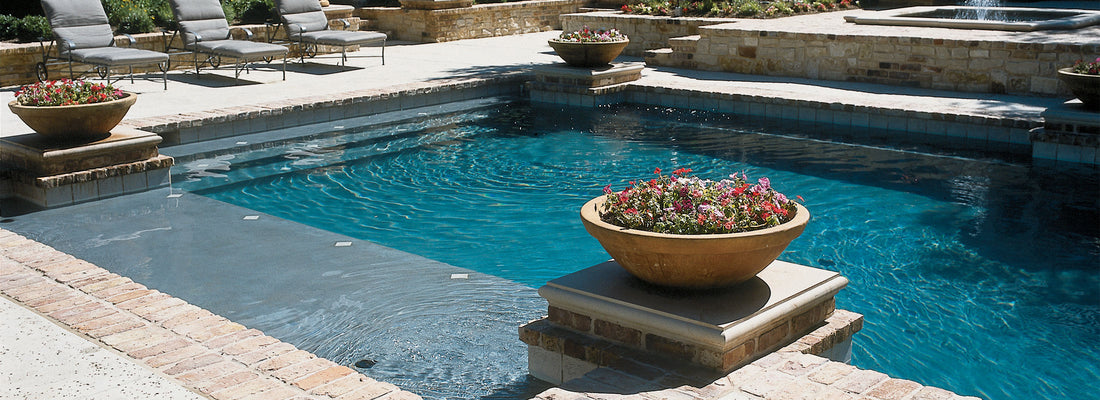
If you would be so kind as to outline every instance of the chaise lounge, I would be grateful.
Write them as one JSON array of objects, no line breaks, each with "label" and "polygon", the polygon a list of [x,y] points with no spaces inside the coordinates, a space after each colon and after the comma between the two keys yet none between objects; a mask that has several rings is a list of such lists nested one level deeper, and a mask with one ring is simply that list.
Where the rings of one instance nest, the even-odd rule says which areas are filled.
[{"label": "chaise lounge", "polygon": [[[345,65],[348,57],[346,50],[348,46],[380,44],[382,64],[384,64],[385,43],[388,35],[380,32],[349,31],[333,30],[329,29],[329,22],[318,1],[314,0],[275,0],[277,10],[283,22],[283,27],[288,39],[299,45],[300,61],[304,62],[306,56],[312,57],[316,55],[318,45],[341,47],[341,65]],[[350,24],[345,20],[341,20],[347,28]]]},{"label": "chaise lounge", "polygon": [[[37,78],[41,81],[48,80],[48,66],[60,64],[51,60],[68,63],[70,79],[75,79],[73,64],[80,63],[94,66],[100,77],[111,83],[111,67],[128,67],[131,81],[133,83],[133,66],[138,65],[157,65],[160,69],[165,89],[167,89],[167,71],[169,67],[169,56],[164,53],[148,50],[116,46],[114,34],[100,0],[42,0],[41,5],[51,26],[55,38],[48,48],[42,44],[42,61],[36,65]],[[132,46],[136,41],[131,35],[125,35]],[[50,54],[56,45],[58,56],[53,58]]]},{"label": "chaise lounge", "polygon": [[[232,39],[231,30],[218,0],[170,0],[172,10],[178,23],[178,30],[174,35],[178,35],[183,44],[183,51],[192,52],[196,75],[200,72],[201,65],[206,62],[215,68],[219,66],[221,58],[231,58],[236,60],[234,67],[234,75],[238,82],[241,71],[247,72],[248,63],[262,60],[269,62],[278,57],[283,58],[283,81],[286,77],[286,59],[288,51],[286,47],[275,44]],[[254,36],[249,29],[236,27],[247,35],[248,40]],[[198,59],[199,54],[207,56],[203,61]],[[169,42],[175,42],[174,38]]]}]

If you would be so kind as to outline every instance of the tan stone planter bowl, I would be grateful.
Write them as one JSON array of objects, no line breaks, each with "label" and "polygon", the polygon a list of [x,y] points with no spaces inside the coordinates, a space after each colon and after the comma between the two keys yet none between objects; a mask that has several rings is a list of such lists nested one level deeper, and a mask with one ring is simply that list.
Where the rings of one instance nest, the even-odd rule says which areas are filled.
[{"label": "tan stone planter bowl", "polygon": [[563,60],[570,66],[588,68],[605,66],[612,62],[625,48],[629,44],[629,40],[614,42],[563,42],[552,39],[547,42]]},{"label": "tan stone planter bowl", "polygon": [[1072,68],[1063,68],[1058,70],[1059,78],[1067,85],[1077,98],[1081,100],[1086,108],[1094,110],[1100,110],[1100,75],[1096,75],[1080,74],[1072,72]]},{"label": "tan stone planter bowl", "polygon": [[598,211],[606,199],[602,196],[585,203],[581,211],[581,219],[586,229],[624,269],[640,279],[656,285],[693,289],[704,289],[731,286],[748,280],[754,277],[778,257],[792,241],[802,233],[810,218],[808,210],[801,205],[796,205],[796,214],[792,220],[778,226],[757,231],[727,234],[691,235],[664,234],[624,228],[607,223],[599,218]]},{"label": "tan stone planter bowl", "polygon": [[93,140],[103,138],[122,120],[130,108],[136,101],[137,97],[135,93],[124,92],[124,97],[119,99],[100,103],[60,106],[28,106],[20,105],[16,100],[8,103],[9,109],[21,119],[27,125],[37,133],[59,141]]}]

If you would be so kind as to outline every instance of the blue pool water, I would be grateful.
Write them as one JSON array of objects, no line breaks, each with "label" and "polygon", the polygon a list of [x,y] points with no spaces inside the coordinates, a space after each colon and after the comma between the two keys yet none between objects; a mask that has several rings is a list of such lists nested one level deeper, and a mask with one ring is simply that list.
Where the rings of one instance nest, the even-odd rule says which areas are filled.
[{"label": "blue pool water", "polygon": [[[1100,208],[1100,174],[1097,169],[1033,165],[1009,151],[993,154],[965,149],[973,143],[930,139],[893,132],[838,130],[820,126],[747,121],[722,115],[632,107],[591,110],[512,105],[379,127],[341,128],[292,142],[189,160],[177,167],[176,186],[215,199],[536,287],[551,279],[599,263],[609,257],[581,226],[577,209],[610,182],[617,189],[655,169],[691,168],[701,176],[718,179],[736,171],[770,178],[776,188],[790,196],[801,195],[813,217],[804,234],[781,256],[782,260],[838,271],[852,282],[838,297],[838,306],[865,315],[864,329],[856,336],[853,365],[961,393],[991,399],[1081,399],[1094,397],[1100,377]],[[426,397],[483,396],[477,390],[453,392],[440,385]],[[524,392],[513,373],[499,382],[478,382],[482,387],[519,386],[513,393]],[[371,375],[417,392],[418,381]],[[518,352],[498,358],[522,369],[525,353]],[[339,361],[351,358],[336,348],[317,353]],[[538,302],[524,301],[531,315],[543,313]]]}]

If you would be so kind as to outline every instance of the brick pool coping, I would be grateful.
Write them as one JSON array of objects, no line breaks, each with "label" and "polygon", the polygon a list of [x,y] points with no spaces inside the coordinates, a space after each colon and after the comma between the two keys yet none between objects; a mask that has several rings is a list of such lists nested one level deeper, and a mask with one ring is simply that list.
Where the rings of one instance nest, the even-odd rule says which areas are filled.
[{"label": "brick pool coping", "polygon": [[0,293],[85,336],[88,340],[120,352],[137,363],[164,374],[183,386],[215,399],[263,399],[267,400],[314,399],[366,400],[371,399],[408,400],[421,398],[391,384],[377,381],[352,369],[327,360],[164,293],[152,289],[90,263],[9,231],[0,229]]}]

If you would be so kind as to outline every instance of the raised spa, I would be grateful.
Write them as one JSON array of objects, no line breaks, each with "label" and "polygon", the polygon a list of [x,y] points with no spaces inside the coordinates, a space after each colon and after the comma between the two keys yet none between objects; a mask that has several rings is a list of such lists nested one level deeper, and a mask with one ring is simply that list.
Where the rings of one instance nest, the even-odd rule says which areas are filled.
[{"label": "raised spa", "polygon": [[882,11],[863,16],[845,16],[846,21],[858,24],[929,27],[1014,31],[1063,30],[1076,29],[1100,24],[1100,11],[1075,9],[1057,9],[1006,7],[928,6],[930,7],[912,7]]}]

